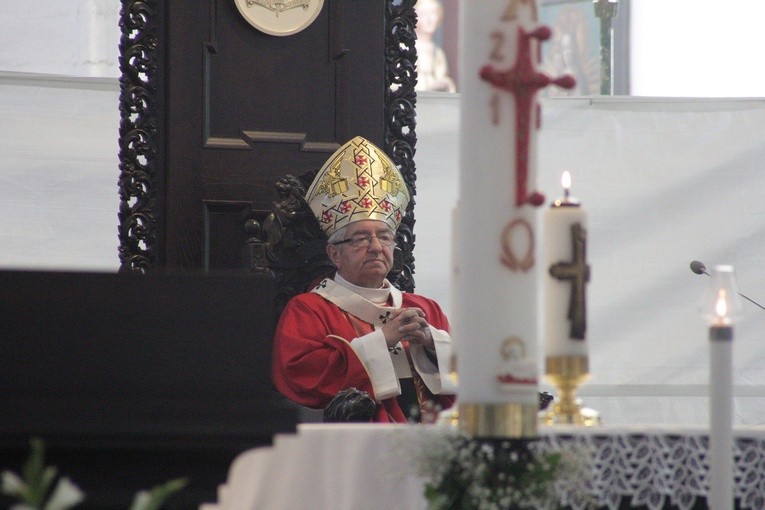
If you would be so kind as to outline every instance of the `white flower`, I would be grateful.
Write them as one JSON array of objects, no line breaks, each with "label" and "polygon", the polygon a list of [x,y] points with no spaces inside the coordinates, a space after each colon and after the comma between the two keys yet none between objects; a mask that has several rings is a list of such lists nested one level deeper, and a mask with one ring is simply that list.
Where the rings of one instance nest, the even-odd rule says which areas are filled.
[{"label": "white flower", "polygon": [[20,494],[26,487],[26,485],[18,475],[10,471],[3,471],[0,480],[0,491],[6,495],[15,496]]},{"label": "white flower", "polygon": [[148,507],[152,500],[151,495],[148,491],[141,491],[136,494],[131,507],[131,510],[142,510]]},{"label": "white flower", "polygon": [[58,482],[45,506],[45,510],[66,510],[80,503],[85,498],[83,493],[68,477],[62,477]]}]

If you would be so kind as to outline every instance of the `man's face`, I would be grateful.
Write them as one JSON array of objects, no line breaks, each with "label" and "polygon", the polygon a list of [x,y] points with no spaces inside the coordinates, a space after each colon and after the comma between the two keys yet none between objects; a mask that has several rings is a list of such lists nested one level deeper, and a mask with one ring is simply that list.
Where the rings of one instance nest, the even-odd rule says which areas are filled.
[{"label": "man's face", "polygon": [[392,236],[393,234],[389,227],[383,222],[374,220],[363,220],[348,225],[345,240],[361,239],[365,236],[372,236],[368,246],[354,246],[354,242],[345,242],[341,244],[327,246],[327,252],[331,262],[337,267],[337,272],[349,282],[358,286],[372,288],[379,288],[393,265],[393,255],[394,245],[386,246],[380,242],[376,236]]}]

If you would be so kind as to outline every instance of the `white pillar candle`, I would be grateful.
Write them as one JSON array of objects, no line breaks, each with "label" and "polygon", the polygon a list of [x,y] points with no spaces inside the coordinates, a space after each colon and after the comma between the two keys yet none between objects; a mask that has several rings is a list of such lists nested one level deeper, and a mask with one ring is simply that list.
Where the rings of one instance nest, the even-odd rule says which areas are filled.
[{"label": "white pillar candle", "polygon": [[518,58],[533,68],[538,61],[539,40],[525,35],[538,29],[536,1],[479,0],[461,2],[461,75],[460,196],[455,218],[452,303],[452,328],[458,355],[459,384],[458,397],[461,405],[537,404],[538,296],[541,285],[540,266],[535,259],[538,236],[538,209],[540,197],[536,193],[536,129],[538,125],[538,104],[533,93],[521,99],[504,85],[502,73],[516,65]]},{"label": "white pillar candle", "polygon": [[710,331],[710,447],[709,508],[729,509],[733,507],[733,493],[732,489],[733,473],[733,442],[732,421],[733,409],[732,350],[733,328],[729,326],[711,326]]},{"label": "white pillar candle", "polygon": [[711,275],[712,279],[709,290],[702,303],[713,310],[705,310],[711,322],[709,328],[710,351],[709,409],[710,415],[709,490],[708,504],[710,508],[733,509],[733,368],[732,364],[733,318],[742,310],[732,266],[716,266]]},{"label": "white pillar candle", "polygon": [[586,285],[589,280],[589,268],[586,258],[587,213],[578,201],[570,195],[571,179],[569,172],[564,172],[562,180],[565,196],[555,201],[544,213],[544,237],[543,248],[544,252],[545,310],[544,318],[545,332],[545,357],[572,356],[588,356],[586,336]]},{"label": "white pillar candle", "polygon": [[710,283],[702,298],[701,311],[709,320],[710,358],[709,402],[710,421],[709,484],[708,504],[710,508],[733,508],[733,373],[732,358],[733,322],[741,313],[743,308],[737,286],[733,267],[728,265],[719,265],[714,267],[710,275]]}]

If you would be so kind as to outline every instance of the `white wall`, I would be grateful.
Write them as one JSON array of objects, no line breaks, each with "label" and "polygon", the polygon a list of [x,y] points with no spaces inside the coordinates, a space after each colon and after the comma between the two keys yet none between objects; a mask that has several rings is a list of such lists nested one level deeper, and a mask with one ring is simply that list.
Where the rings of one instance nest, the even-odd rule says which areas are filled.
[{"label": "white wall", "polygon": [[[722,3],[705,0],[630,0],[630,79],[632,95],[645,96],[727,97],[765,97],[765,68],[760,57],[762,22],[765,17],[765,3],[761,0],[734,0]],[[3,2],[0,20],[0,71],[60,74],[79,76],[118,77],[119,16],[120,4],[119,0],[43,0],[36,2]]]},{"label": "white wall", "polygon": [[630,20],[631,24],[630,59],[631,75],[631,94],[641,96],[736,97],[765,97],[765,66],[760,56],[762,45],[762,23],[765,18],[765,3],[761,0],[733,0],[725,2],[714,2],[707,0],[631,0]]},{"label": "white wall", "polygon": [[39,2],[2,2],[0,21],[0,238],[0,267],[96,270],[115,270],[119,267],[117,230],[118,190],[118,58],[120,1],[116,0],[43,0]]},{"label": "white wall", "polygon": [[32,2],[3,0],[0,9],[0,71],[55,74],[77,76],[118,77],[118,48],[120,33],[118,25],[120,4],[119,0],[45,0]]},{"label": "white wall", "polygon": [[99,270],[115,270],[119,267],[117,230],[118,192],[118,84],[116,79],[102,78],[40,77],[0,73],[0,247],[0,267]]}]

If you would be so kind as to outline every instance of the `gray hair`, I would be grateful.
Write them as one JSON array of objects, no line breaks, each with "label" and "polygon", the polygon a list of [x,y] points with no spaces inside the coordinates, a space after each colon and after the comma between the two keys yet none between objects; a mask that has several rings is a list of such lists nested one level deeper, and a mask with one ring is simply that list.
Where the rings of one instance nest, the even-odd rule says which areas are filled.
[{"label": "gray hair", "polygon": [[345,234],[347,230],[348,225],[345,225],[331,234],[328,239],[328,244],[335,244],[345,240]]},{"label": "gray hair", "polygon": [[[342,227],[331,234],[326,242],[331,245],[339,243],[345,240],[348,227],[351,225],[347,224]],[[391,232],[395,236],[397,231],[392,229],[387,224],[386,226]]]}]

